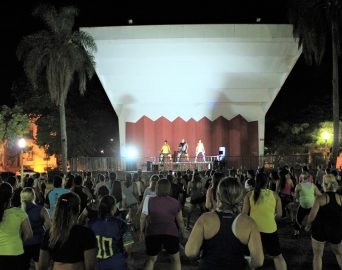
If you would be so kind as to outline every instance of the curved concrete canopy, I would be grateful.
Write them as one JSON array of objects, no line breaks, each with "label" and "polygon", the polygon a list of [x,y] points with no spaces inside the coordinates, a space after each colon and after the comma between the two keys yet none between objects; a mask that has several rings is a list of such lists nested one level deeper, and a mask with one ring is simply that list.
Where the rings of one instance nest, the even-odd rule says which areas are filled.
[{"label": "curved concrete canopy", "polygon": [[186,121],[192,118],[197,121],[205,116],[212,121],[221,115],[229,120],[239,114],[249,121],[259,121],[259,153],[263,154],[264,123],[265,115],[300,55],[298,44],[294,39],[292,33],[292,25],[235,24],[216,25],[160,25],[80,28],[93,36],[98,47],[98,51],[95,56],[97,74],[119,118],[121,146],[124,146],[125,122],[137,122],[143,115],[155,120],[162,116],[171,121],[179,117]]}]

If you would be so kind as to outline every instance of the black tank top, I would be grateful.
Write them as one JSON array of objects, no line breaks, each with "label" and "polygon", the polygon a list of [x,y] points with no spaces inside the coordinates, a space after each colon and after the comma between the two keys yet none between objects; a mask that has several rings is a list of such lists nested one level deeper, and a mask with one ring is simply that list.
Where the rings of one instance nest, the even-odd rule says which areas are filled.
[{"label": "black tank top", "polygon": [[335,192],[325,192],[326,200],[327,203],[327,197],[331,198],[330,199],[329,203],[323,206],[321,206],[314,221],[312,225],[313,229],[316,229],[317,227],[322,228],[322,227],[326,230],[335,232],[341,230],[342,224],[341,220],[342,216],[342,206],[341,206],[337,203],[336,198]]},{"label": "black tank top", "polygon": [[244,257],[244,255],[247,250],[247,246],[241,243],[239,239],[235,236],[232,230],[232,225],[234,221],[238,214],[220,212],[214,211],[218,216],[220,220],[220,228],[218,232],[215,236],[210,239],[203,241],[203,250],[202,257],[199,264],[199,269],[202,270],[225,270],[229,269],[240,270],[246,270],[246,263]]},{"label": "black tank top", "polygon": [[83,190],[83,186],[75,186],[74,189],[73,189],[76,194],[80,197],[81,203],[81,209],[80,213],[82,213],[87,204],[88,197],[84,192],[83,194],[82,188]]}]

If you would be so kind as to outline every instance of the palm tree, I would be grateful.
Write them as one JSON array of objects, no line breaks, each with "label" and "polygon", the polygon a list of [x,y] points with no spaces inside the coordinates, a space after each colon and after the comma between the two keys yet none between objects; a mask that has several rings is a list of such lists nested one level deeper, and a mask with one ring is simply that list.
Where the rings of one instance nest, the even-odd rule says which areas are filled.
[{"label": "palm tree", "polygon": [[67,139],[65,109],[65,104],[68,92],[75,74],[78,74],[80,94],[84,94],[86,87],[86,81],[92,77],[94,73],[95,63],[93,54],[97,49],[94,39],[87,32],[73,30],[75,17],[78,15],[78,9],[72,6],[63,7],[57,10],[55,7],[48,5],[40,5],[33,11],[32,15],[40,17],[48,26],[48,30],[43,30],[31,35],[25,36],[19,44],[17,50],[17,56],[20,60],[24,60],[24,69],[29,79],[35,88],[38,88],[38,79],[40,75],[45,74],[51,100],[59,107],[61,138],[62,168],[63,172],[67,172]]},{"label": "palm tree", "polygon": [[292,25],[293,23],[293,36],[299,40],[298,46],[303,49],[302,50],[307,63],[311,65],[314,60],[317,65],[319,65],[325,52],[327,45],[331,41],[332,51],[333,75],[332,77],[333,93],[332,97],[333,101],[333,127],[334,131],[333,150],[333,161],[335,161],[339,147],[339,102],[338,69],[338,58],[340,55],[340,29],[342,29],[342,1],[338,0],[291,0],[289,11],[289,20]]}]

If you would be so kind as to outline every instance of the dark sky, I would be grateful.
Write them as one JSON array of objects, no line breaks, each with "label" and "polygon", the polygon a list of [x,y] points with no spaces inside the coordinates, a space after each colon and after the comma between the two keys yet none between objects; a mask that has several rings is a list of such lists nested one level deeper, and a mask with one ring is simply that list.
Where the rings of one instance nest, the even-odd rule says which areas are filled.
[{"label": "dark sky", "polygon": [[[2,43],[1,41],[2,51],[1,72],[2,78],[0,82],[1,92],[0,105],[4,104],[13,105],[13,101],[10,97],[10,89],[14,79],[23,74],[22,64],[17,59],[15,55],[16,47],[23,36],[31,34],[42,29],[44,25],[39,18],[31,16],[33,9],[40,3],[50,3],[55,6],[74,5],[79,8],[80,13],[76,21],[76,27],[105,26],[127,25],[127,20],[132,18],[135,25],[161,24],[175,24],[238,23],[256,23],[256,18],[261,18],[261,23],[279,24],[288,23],[287,16],[287,1],[266,0],[262,1],[255,0],[239,1],[189,1],[141,1],[120,0],[102,1],[78,1],[74,0],[44,1],[33,0],[27,1],[4,0],[2,9],[0,18],[1,22]],[[286,110],[284,103],[293,104],[289,107],[299,106],[301,100],[314,98],[323,91],[330,91],[331,87],[329,69],[331,65],[325,60],[323,68],[311,67],[306,66],[301,56],[271,108],[268,114],[276,114],[278,110]]]}]

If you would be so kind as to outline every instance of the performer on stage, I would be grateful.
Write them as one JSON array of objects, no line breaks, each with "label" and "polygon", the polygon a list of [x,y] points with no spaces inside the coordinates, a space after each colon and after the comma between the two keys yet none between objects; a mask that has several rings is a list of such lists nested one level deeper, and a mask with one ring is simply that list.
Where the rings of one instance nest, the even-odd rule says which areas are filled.
[{"label": "performer on stage", "polygon": [[202,144],[201,139],[199,139],[197,144],[196,146],[195,161],[196,163],[197,161],[197,157],[199,153],[202,153],[203,162],[205,162],[205,149],[203,143]]},{"label": "performer on stage", "polygon": [[180,158],[180,156],[184,154],[186,157],[187,158],[187,162],[189,162],[188,149],[188,144],[184,141],[184,137],[179,145],[179,151],[177,157],[177,162],[179,162]]},{"label": "performer on stage", "polygon": [[159,162],[164,162],[164,157],[167,156],[171,159],[172,158],[171,153],[170,146],[168,144],[167,140],[165,140],[163,145],[160,151],[159,158]]}]

